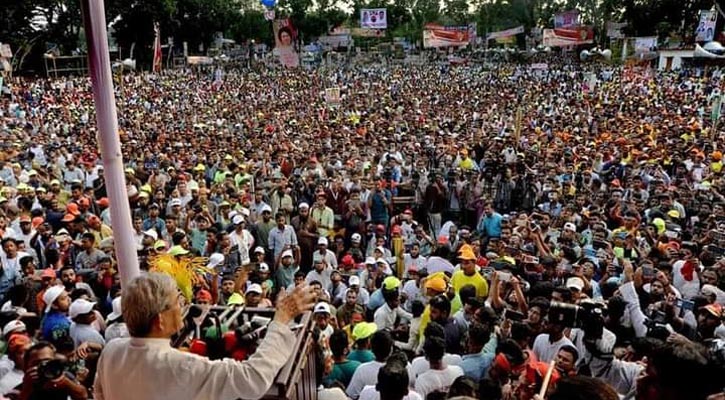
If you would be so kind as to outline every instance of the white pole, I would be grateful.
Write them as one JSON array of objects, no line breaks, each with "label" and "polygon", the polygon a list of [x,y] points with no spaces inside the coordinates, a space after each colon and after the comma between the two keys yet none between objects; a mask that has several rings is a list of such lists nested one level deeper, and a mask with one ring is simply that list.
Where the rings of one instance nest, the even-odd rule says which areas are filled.
[{"label": "white pole", "polygon": [[88,50],[89,72],[92,82],[98,129],[98,136],[104,168],[105,183],[109,199],[111,216],[113,223],[114,243],[122,285],[124,285],[139,274],[139,267],[129,204],[127,195],[122,156],[117,123],[117,117],[108,47],[105,13],[103,0],[81,0],[87,46]]}]

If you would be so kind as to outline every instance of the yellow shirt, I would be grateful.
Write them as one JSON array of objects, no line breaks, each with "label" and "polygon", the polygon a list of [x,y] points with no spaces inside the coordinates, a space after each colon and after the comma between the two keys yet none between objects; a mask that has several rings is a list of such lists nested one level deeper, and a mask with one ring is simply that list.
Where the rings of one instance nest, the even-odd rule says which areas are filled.
[{"label": "yellow shirt", "polygon": [[486,297],[488,293],[488,284],[486,280],[476,271],[473,276],[466,276],[463,270],[460,270],[455,272],[452,276],[451,281],[454,291],[458,294],[461,288],[466,285],[473,285],[476,289],[476,297]]}]

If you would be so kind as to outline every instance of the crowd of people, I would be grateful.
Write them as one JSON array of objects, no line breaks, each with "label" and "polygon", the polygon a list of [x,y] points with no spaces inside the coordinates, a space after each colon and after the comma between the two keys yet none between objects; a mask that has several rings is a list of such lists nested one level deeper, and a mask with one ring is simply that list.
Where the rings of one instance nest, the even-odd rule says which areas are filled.
[{"label": "crowd of people", "polygon": [[[482,399],[723,399],[725,383],[725,181],[722,157],[723,134],[710,122],[710,104],[722,85],[719,69],[657,72],[645,67],[586,64],[552,56],[544,68],[508,63],[448,67],[397,65],[339,66],[310,71],[226,71],[222,74],[188,70],[124,75],[115,83],[128,197],[141,269],[150,269],[161,255],[179,260],[204,258],[204,268],[185,301],[201,306],[275,308],[279,294],[307,284],[314,289],[318,396],[326,399],[383,400],[467,398]],[[0,394],[12,399],[109,398],[108,386],[123,369],[103,370],[97,359],[119,353],[112,341],[149,334],[123,305],[143,308],[143,300],[126,300],[119,278],[110,208],[98,144],[90,81],[86,78],[14,79],[6,81],[10,94],[0,98],[0,233],[2,237],[0,291],[4,357],[0,361]],[[247,360],[248,352],[221,348],[219,356]],[[197,344],[179,344],[191,353],[210,355]],[[340,99],[330,103],[325,90],[340,89]]]}]

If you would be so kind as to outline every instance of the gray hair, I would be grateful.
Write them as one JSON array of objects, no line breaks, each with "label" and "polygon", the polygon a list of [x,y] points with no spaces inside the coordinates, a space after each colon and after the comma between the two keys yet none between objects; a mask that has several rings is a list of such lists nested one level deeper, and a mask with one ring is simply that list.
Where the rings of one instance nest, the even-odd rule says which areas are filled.
[{"label": "gray hair", "polygon": [[173,294],[178,292],[177,285],[173,278],[168,275],[159,273],[143,274],[133,279],[123,288],[122,303],[122,311],[124,320],[131,336],[136,337],[145,337],[151,332],[153,319],[158,315],[171,307],[172,305],[169,300]]}]

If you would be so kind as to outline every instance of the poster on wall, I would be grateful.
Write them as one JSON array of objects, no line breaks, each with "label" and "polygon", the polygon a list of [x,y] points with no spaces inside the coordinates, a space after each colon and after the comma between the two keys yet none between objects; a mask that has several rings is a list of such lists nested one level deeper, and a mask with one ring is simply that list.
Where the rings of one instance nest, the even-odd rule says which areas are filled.
[{"label": "poster on wall", "polygon": [[656,51],[657,45],[657,39],[656,35],[651,37],[635,37],[634,49],[636,54],[646,53]]},{"label": "poster on wall", "polygon": [[385,8],[379,8],[377,9],[361,9],[360,13],[360,24],[361,28],[382,29],[387,29],[387,12]]},{"label": "poster on wall", "polygon": [[296,39],[297,33],[290,19],[286,19],[278,19],[273,22],[273,27],[275,38],[275,47],[274,51],[277,55],[281,64],[289,68],[299,67],[299,56],[296,47]]},{"label": "poster on wall", "polygon": [[424,27],[423,34],[423,44],[425,48],[461,47],[467,46],[475,37],[475,25],[459,26],[443,26],[435,24],[428,24]]}]

